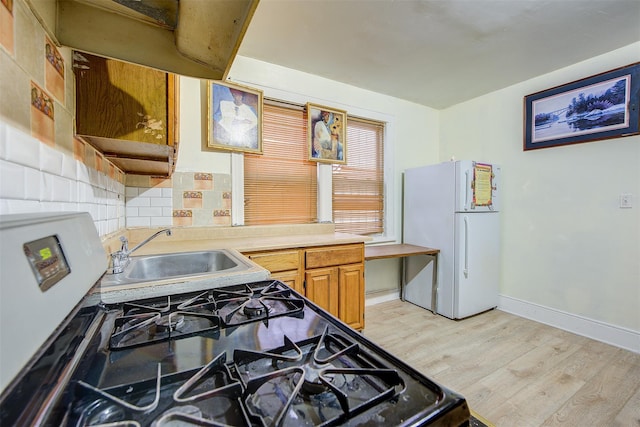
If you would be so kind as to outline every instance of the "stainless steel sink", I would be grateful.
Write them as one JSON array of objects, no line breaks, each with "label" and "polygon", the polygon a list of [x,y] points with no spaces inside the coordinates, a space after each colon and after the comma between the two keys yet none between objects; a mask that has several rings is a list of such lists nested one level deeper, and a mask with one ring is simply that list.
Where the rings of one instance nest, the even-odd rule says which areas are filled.
[{"label": "stainless steel sink", "polygon": [[218,250],[134,256],[129,257],[130,262],[126,265],[121,273],[104,275],[101,282],[103,287],[151,282],[164,281],[169,279],[182,280],[189,280],[200,277],[209,279],[232,274],[240,274],[254,270],[256,266],[252,262],[235,251],[222,249]]},{"label": "stainless steel sink", "polygon": [[130,279],[145,280],[157,280],[181,276],[188,276],[196,274],[211,273],[227,270],[238,266],[238,263],[226,253],[221,251],[205,251],[201,252],[175,253],[160,255],[131,257],[131,263],[125,270],[124,274]]}]

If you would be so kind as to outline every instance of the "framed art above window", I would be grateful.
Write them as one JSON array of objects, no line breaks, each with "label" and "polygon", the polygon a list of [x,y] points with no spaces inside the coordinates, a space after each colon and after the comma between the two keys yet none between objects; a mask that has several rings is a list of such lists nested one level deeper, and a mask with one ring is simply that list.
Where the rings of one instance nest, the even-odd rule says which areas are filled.
[{"label": "framed art above window", "polygon": [[309,160],[313,161],[338,164],[346,164],[347,146],[346,136],[347,116],[346,111],[331,108],[310,103],[307,103],[306,107],[308,124],[307,127],[308,134]]},{"label": "framed art above window", "polygon": [[636,63],[529,95],[524,98],[525,121],[524,126],[524,150],[530,150],[635,135],[639,133],[640,63]]},{"label": "framed art above window", "polygon": [[263,93],[259,90],[217,81],[210,81],[208,85],[208,112],[207,116],[208,132],[208,146],[212,148],[262,154],[262,135]]}]

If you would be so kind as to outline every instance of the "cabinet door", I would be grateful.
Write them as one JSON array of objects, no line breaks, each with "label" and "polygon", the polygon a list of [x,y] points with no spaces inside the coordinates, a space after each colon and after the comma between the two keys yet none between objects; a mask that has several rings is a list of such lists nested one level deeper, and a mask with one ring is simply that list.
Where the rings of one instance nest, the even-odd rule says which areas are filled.
[{"label": "cabinet door", "polygon": [[343,266],[339,267],[339,318],[353,328],[359,330],[364,328],[364,264],[354,264],[356,265]]},{"label": "cabinet door", "polygon": [[282,282],[291,288],[295,291],[304,296],[305,293],[302,280],[300,280],[300,276],[299,271],[295,270],[291,271],[272,273],[271,276],[273,279],[278,280]]},{"label": "cabinet door", "polygon": [[262,267],[270,271],[272,279],[281,281],[302,295],[305,294],[303,283],[303,276],[301,268],[302,259],[301,251],[295,249],[290,250],[283,250],[264,252],[243,253],[244,255]]},{"label": "cabinet door", "polygon": [[169,75],[165,72],[124,62],[80,52],[74,59],[74,68],[76,83],[76,131],[78,135],[167,145],[169,141],[169,132],[173,130],[173,116],[169,114],[168,108],[171,100],[168,96],[169,88]]},{"label": "cabinet door", "polygon": [[339,298],[338,275],[338,268],[329,268],[310,270],[305,273],[306,290],[306,295],[309,299],[335,316],[339,317]]}]

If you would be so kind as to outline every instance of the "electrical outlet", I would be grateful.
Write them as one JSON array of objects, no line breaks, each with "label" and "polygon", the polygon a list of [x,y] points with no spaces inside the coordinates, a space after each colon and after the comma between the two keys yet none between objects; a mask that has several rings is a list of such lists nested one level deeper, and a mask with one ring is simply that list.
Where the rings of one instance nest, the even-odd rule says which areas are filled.
[{"label": "electrical outlet", "polygon": [[632,206],[632,194],[626,193],[624,193],[620,195],[619,207],[622,208],[631,208]]}]

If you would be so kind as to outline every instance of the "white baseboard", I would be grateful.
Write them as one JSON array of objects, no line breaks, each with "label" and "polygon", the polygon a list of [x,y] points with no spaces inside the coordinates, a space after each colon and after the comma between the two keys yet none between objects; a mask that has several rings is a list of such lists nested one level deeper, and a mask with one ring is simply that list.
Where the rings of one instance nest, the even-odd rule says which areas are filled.
[{"label": "white baseboard", "polygon": [[376,292],[365,295],[365,306],[368,306],[395,300],[400,299],[400,294],[399,290],[392,290],[390,291]]},{"label": "white baseboard", "polygon": [[498,309],[512,314],[545,324],[583,336],[628,350],[640,354],[640,332],[602,322],[566,312],[506,296],[500,294]]},{"label": "white baseboard", "polygon": [[[612,345],[640,354],[640,332],[595,320],[574,314],[543,306],[503,295],[499,295],[499,304],[497,308],[502,311],[506,312],[541,323]],[[398,299],[400,298],[399,291],[387,291],[365,295],[365,306],[369,306]]]}]

